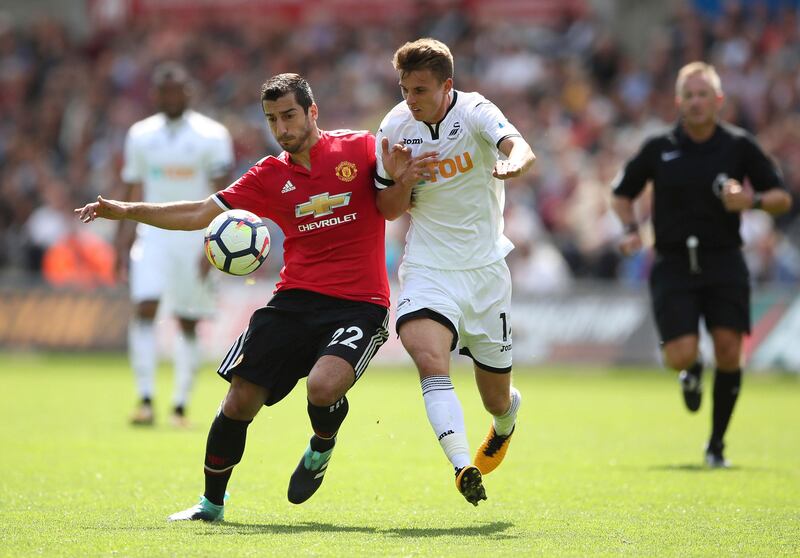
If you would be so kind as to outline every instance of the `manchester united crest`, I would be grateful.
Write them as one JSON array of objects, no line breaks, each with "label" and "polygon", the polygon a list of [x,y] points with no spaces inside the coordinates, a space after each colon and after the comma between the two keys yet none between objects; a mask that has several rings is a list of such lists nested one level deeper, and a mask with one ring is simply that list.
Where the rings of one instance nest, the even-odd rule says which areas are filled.
[{"label": "manchester united crest", "polygon": [[348,182],[352,181],[357,175],[357,168],[355,164],[351,162],[347,161],[343,161],[336,166],[335,171],[336,175],[341,181]]}]

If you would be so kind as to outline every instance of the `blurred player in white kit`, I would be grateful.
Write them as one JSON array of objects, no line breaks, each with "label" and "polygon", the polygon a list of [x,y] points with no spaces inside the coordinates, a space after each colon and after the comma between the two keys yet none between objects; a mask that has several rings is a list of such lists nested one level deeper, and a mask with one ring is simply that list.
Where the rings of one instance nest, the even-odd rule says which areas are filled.
[{"label": "blurred player in white kit", "polygon": [[[161,300],[165,302],[180,324],[174,351],[175,382],[171,422],[176,426],[187,426],[186,408],[199,360],[196,330],[198,321],[214,312],[213,290],[207,273],[210,268],[203,253],[203,231],[166,231],[142,224],[120,221],[115,243],[117,250],[117,271],[120,277],[129,279],[131,300],[136,306],[129,327],[128,350],[138,389],[139,403],[131,419],[134,425],[151,425],[154,421],[153,403],[157,362],[157,346],[154,320]],[[156,67],[152,79],[152,93],[158,112],[136,123],[129,129],[125,143],[122,177],[125,187],[124,199],[128,201],[163,202],[205,199],[209,194],[225,187],[234,162],[231,136],[223,125],[188,108],[191,85],[189,74],[180,64],[165,62]]]}]

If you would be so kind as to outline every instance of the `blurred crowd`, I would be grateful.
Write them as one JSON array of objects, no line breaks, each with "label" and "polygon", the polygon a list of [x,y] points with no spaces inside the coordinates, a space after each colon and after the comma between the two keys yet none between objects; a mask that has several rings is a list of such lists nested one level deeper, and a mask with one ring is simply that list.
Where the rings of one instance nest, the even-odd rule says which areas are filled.
[{"label": "blurred crowd", "polygon": [[[614,247],[621,227],[609,210],[610,182],[646,136],[674,123],[674,77],[679,66],[700,58],[717,65],[727,97],[724,118],[755,133],[767,151],[777,157],[792,195],[800,197],[800,16],[796,7],[770,10],[763,4],[728,2],[723,10],[709,15],[682,3],[663,24],[651,23],[645,51],[628,52],[608,22],[590,10],[568,11],[554,25],[534,26],[474,19],[467,10],[445,9],[431,17],[380,28],[320,20],[292,26],[271,18],[238,24],[207,21],[184,27],[168,20],[135,22],[118,29],[77,38],[57,21],[42,18],[25,27],[0,18],[0,272],[7,277],[41,274],[58,283],[51,269],[54,250],[69,252],[76,267],[89,263],[78,247],[110,240],[115,226],[110,223],[79,227],[70,210],[101,194],[112,197],[118,193],[123,139],[131,123],[153,113],[148,93],[151,68],[167,58],[184,62],[196,79],[193,108],[224,122],[234,137],[238,166],[233,179],[264,155],[280,151],[266,127],[259,101],[260,84],[272,74],[293,70],[306,76],[314,89],[322,128],[376,129],[384,113],[401,99],[390,56],[404,41],[431,35],[449,44],[456,60],[456,89],[481,92],[496,103],[528,139],[538,157],[536,172],[507,184],[506,232],[517,247],[509,258],[517,292],[548,293],[569,287],[575,279],[596,278],[640,283],[647,276],[650,252],[623,261]],[[748,261],[757,282],[792,282],[800,279],[800,202],[793,212],[775,223],[760,211],[747,212],[743,226]],[[388,224],[388,266],[395,273],[407,225],[402,219]],[[111,256],[99,258],[97,274],[81,283],[110,284]],[[280,249],[268,259],[271,273],[281,266]],[[639,206],[641,221],[647,222],[649,203],[646,195]],[[273,228],[273,238],[280,246],[280,233]]]}]

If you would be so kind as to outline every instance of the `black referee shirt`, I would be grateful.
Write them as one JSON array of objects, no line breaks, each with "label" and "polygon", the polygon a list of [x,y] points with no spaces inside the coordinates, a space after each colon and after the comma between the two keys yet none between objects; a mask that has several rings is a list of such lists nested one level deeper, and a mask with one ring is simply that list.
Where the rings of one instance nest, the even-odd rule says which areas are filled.
[{"label": "black referee shirt", "polygon": [[753,136],[744,130],[726,123],[719,123],[710,139],[702,143],[692,141],[679,124],[667,133],[648,139],[637,154],[629,160],[613,187],[614,195],[633,199],[638,196],[649,181],[653,180],[653,221],[655,232],[655,246],[659,253],[685,249],[687,237],[694,235],[699,239],[700,248],[721,249],[741,247],[740,212],[726,212],[721,199],[721,189],[726,180],[732,178],[744,183],[746,177],[756,191],[764,191],[784,185],[778,168],[759,146]]}]

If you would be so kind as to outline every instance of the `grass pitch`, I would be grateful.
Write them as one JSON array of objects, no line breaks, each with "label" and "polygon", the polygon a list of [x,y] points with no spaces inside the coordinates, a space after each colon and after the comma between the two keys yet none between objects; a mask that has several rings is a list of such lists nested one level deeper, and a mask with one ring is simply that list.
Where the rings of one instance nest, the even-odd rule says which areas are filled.
[{"label": "grass pitch", "polygon": [[[179,432],[167,424],[172,372],[163,366],[159,374],[158,423],[154,428],[131,428],[126,421],[134,403],[133,382],[124,357],[76,356],[0,356],[0,556],[211,556],[766,556],[799,556],[800,550],[800,436],[798,432],[800,379],[786,376],[747,376],[727,441],[734,469],[710,471],[702,467],[702,450],[710,425],[709,385],[699,414],[684,412],[673,374],[651,370],[516,369],[514,378],[524,397],[519,425],[504,465],[484,479],[489,499],[474,509],[456,492],[451,471],[429,428],[414,369],[373,366],[349,396],[351,408],[322,489],[307,503],[296,507],[286,500],[287,483],[309,437],[303,385],[278,406],[263,409],[250,428],[244,461],[234,470],[224,524],[166,523],[166,515],[194,504],[202,489],[202,460],[207,428],[227,385],[207,367],[199,379],[190,413],[194,428]],[[460,369],[452,376],[465,409],[470,444],[475,448],[490,426],[468,370]]]}]

